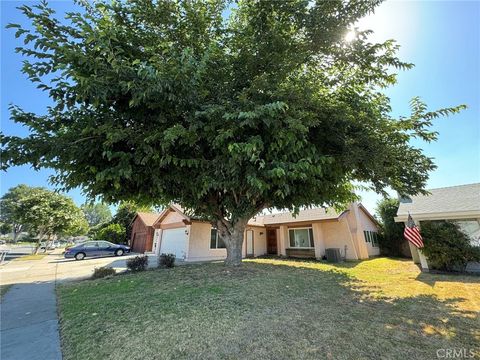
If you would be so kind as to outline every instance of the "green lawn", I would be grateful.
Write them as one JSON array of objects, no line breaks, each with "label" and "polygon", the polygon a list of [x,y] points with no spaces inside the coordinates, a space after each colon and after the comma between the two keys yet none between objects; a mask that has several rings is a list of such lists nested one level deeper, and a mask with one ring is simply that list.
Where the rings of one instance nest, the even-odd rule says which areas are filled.
[{"label": "green lawn", "polygon": [[26,255],[21,257],[15,260],[20,261],[26,261],[35,260],[39,260],[43,259],[46,255],[47,254],[34,254],[30,255]]},{"label": "green lawn", "polygon": [[8,284],[6,285],[0,285],[0,301],[3,297],[7,292],[13,284]]},{"label": "green lawn", "polygon": [[380,258],[361,262],[351,262],[335,266],[317,262],[257,259],[245,262],[240,269],[228,270],[220,263],[184,266],[73,284],[58,287],[62,343],[65,359],[339,359],[435,359],[437,348],[462,348],[479,350],[480,332],[478,313],[480,309],[480,278],[471,276],[452,276],[421,274],[411,261]]}]

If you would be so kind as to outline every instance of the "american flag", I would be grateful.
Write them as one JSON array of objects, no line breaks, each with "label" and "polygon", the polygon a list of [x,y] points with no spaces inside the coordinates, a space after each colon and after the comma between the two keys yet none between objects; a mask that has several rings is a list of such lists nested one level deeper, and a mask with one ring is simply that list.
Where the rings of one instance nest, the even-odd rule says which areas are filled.
[{"label": "american flag", "polygon": [[404,230],[404,237],[415,246],[418,248],[423,248],[424,244],[418,228],[415,224],[410,214],[409,214],[407,223]]}]

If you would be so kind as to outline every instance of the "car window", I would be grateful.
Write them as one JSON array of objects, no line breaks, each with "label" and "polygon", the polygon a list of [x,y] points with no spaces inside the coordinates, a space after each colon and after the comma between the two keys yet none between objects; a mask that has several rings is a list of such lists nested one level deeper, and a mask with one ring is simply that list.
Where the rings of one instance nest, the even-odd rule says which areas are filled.
[{"label": "car window", "polygon": [[97,248],[98,246],[98,242],[87,242],[89,243],[85,243],[84,246],[86,248]]},{"label": "car window", "polygon": [[103,248],[110,247],[112,244],[106,241],[99,241],[98,244],[99,242],[99,246]]}]

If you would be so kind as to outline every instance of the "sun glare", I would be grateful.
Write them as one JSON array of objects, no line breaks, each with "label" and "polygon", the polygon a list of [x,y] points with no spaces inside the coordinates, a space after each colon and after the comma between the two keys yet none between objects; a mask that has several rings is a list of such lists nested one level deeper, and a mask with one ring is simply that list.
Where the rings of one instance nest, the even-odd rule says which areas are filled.
[{"label": "sun glare", "polygon": [[356,35],[357,35],[355,30],[351,30],[345,35],[344,39],[346,42],[350,42],[356,39]]}]

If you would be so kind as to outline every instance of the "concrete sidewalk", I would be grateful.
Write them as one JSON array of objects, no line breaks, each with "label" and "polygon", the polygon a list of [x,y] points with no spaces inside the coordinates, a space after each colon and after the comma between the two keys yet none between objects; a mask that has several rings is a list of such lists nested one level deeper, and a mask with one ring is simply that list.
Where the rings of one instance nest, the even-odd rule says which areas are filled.
[{"label": "concrete sidewalk", "polygon": [[0,359],[5,360],[62,360],[56,307],[55,280],[51,281],[13,285],[1,300],[1,346]]},{"label": "concrete sidewalk", "polygon": [[[89,278],[96,267],[105,266],[115,268],[117,272],[126,270],[126,260],[136,254],[119,257],[93,258],[80,261],[64,259],[60,250],[55,250],[40,260],[15,260],[0,266],[0,285],[14,284],[1,299],[1,315],[0,360],[56,360],[62,358],[60,346],[58,318],[57,316],[55,287],[55,283]],[[152,257],[149,265],[156,265],[156,258]]]}]

